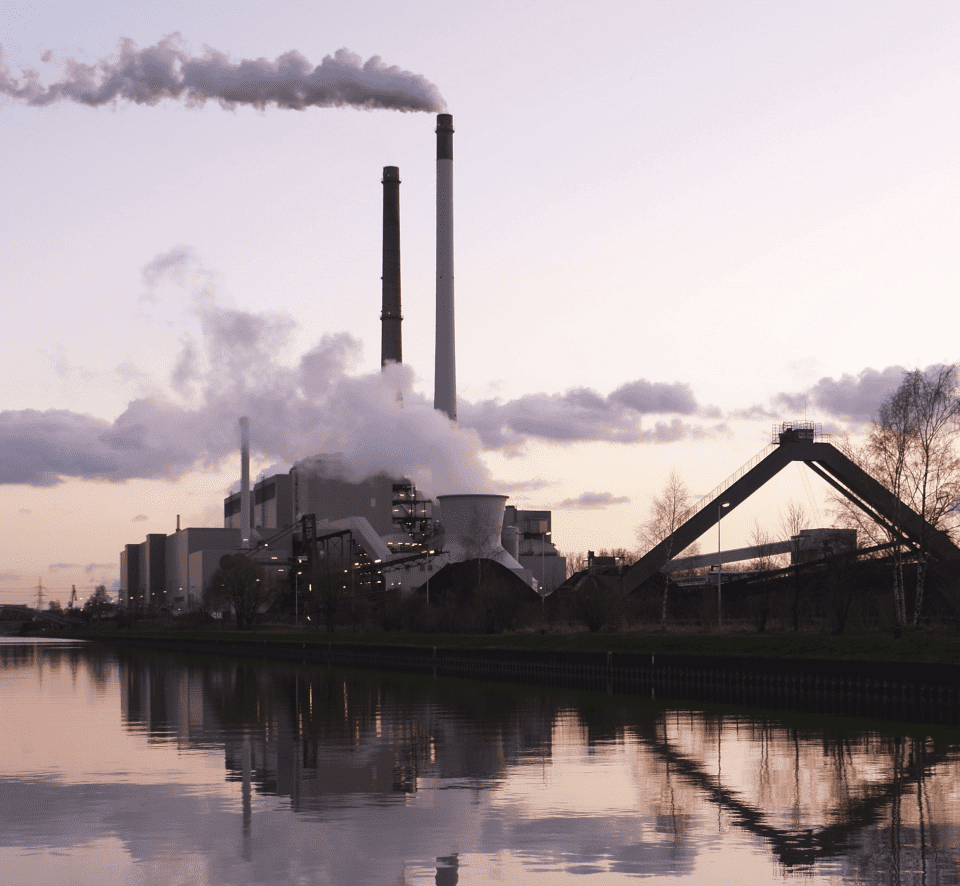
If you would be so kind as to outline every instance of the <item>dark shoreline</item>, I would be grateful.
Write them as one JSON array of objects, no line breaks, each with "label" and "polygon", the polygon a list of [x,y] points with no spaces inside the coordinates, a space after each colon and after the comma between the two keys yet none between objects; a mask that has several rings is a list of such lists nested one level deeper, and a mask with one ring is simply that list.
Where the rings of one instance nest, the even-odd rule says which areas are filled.
[{"label": "dark shoreline", "polygon": [[224,632],[190,636],[173,632],[107,632],[75,631],[74,637],[131,649],[152,649],[191,654],[278,660],[310,664],[567,687],[676,700],[798,710],[821,713],[951,725],[960,725],[960,663],[870,660],[627,650],[520,648],[514,646],[444,645],[356,642],[314,634],[281,634]]}]

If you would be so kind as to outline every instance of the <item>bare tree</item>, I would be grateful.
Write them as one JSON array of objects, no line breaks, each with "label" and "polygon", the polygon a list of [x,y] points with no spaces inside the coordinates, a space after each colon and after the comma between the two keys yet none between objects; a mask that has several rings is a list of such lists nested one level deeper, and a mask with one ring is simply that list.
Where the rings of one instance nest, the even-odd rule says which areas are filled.
[{"label": "bare tree", "polygon": [[337,618],[344,609],[348,608],[351,602],[348,585],[351,563],[349,558],[333,557],[315,557],[311,565],[310,578],[307,595],[309,602],[326,626],[328,633],[335,633]]},{"label": "bare tree", "polygon": [[83,611],[88,617],[98,620],[105,617],[109,614],[111,606],[111,600],[104,584],[99,584],[95,589],[94,593],[88,598],[83,607]]},{"label": "bare tree", "polygon": [[586,568],[587,560],[583,552],[577,553],[568,553],[565,555],[566,565],[566,574],[568,578]]},{"label": "bare tree", "polygon": [[780,514],[780,524],[782,532],[791,543],[791,559],[792,563],[791,578],[793,594],[792,611],[792,623],[794,632],[799,630],[799,607],[800,593],[799,570],[801,543],[800,535],[808,519],[806,510],[803,504],[790,499]]},{"label": "bare tree", "polygon": [[501,549],[500,536],[502,528],[502,519],[498,519],[497,513],[483,508],[476,508],[471,515],[469,523],[467,536],[463,540],[465,547],[466,558],[476,560],[477,568],[477,593],[481,592],[484,586],[486,573],[485,564]]},{"label": "bare tree", "polygon": [[246,556],[239,554],[226,554],[221,558],[219,567],[214,574],[205,592],[205,602],[208,607],[215,608],[226,605],[232,607],[239,629],[252,623],[258,611],[269,603],[273,592],[265,572],[261,566]]},{"label": "bare tree", "polygon": [[903,566],[903,538],[895,528],[900,522],[906,489],[906,477],[907,437],[904,432],[905,425],[897,417],[900,405],[887,402],[881,409],[880,419],[875,420],[868,440],[861,446],[854,445],[845,435],[841,440],[840,447],[844,454],[892,493],[896,503],[892,525],[878,523],[865,511],[845,496],[835,492],[830,493],[829,498],[834,525],[840,528],[857,530],[861,546],[871,547],[892,546],[894,608],[898,624],[902,626],[906,624],[906,611]]},{"label": "bare tree", "polygon": [[[879,527],[848,502],[832,497],[838,524],[855,528],[875,544],[888,543],[893,547],[894,569],[893,589],[896,617],[900,625],[917,624],[922,611],[931,527],[956,534],[957,502],[960,497],[960,465],[956,445],[960,406],[958,391],[958,369],[954,364],[907,372],[900,385],[882,405],[865,444],[859,448],[848,446],[843,451],[894,494],[897,504],[892,527]],[[917,567],[913,611],[909,615],[903,576],[904,540],[897,528],[901,521],[900,506],[907,506],[921,517],[920,536],[913,544]]]},{"label": "bare tree", "polygon": [[[772,552],[773,541],[768,530],[755,519],[750,538],[751,545],[757,549],[757,555],[751,564],[753,569],[759,572],[768,572],[777,566],[777,556]],[[768,579],[764,584],[764,590],[758,622],[758,632],[763,633],[767,627],[771,606],[771,587]]]},{"label": "bare tree", "polygon": [[652,499],[647,520],[638,526],[635,533],[642,552],[646,553],[676,531],[689,518],[691,493],[676,468],[672,468],[660,492]]},{"label": "bare tree", "polygon": [[960,491],[960,461],[956,453],[955,443],[960,407],[956,365],[934,367],[925,372],[918,370],[908,373],[895,396],[906,390],[911,413],[912,457],[907,460],[907,473],[914,496],[915,508],[922,519],[917,556],[917,579],[913,617],[914,628],[918,624],[923,602],[929,540],[928,525],[939,529],[953,511]]},{"label": "bare tree", "polygon": [[[673,467],[659,494],[654,497],[651,503],[648,519],[636,528],[636,536],[642,551],[646,553],[672,535],[691,516],[691,493],[676,468]],[[661,629],[665,629],[667,616],[668,594],[670,579],[669,560],[681,552],[668,550],[667,561],[661,570],[663,587],[661,615]],[[696,546],[690,546],[691,554],[696,554]]]}]

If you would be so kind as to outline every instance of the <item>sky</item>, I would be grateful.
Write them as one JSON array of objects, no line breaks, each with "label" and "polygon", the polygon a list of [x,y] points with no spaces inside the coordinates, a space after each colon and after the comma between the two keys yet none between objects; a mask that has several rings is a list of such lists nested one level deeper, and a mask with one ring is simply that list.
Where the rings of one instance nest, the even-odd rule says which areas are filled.
[{"label": "sky", "polygon": [[[222,525],[222,497],[239,474],[237,418],[250,415],[254,474],[284,468],[305,455],[343,450],[357,470],[401,469],[428,492],[497,491],[519,507],[553,509],[553,540],[564,553],[636,545],[635,530],[673,467],[699,498],[765,447],[776,422],[805,418],[858,438],[905,370],[958,360],[954,322],[960,228],[959,8],[953,3],[610,2],[446,4],[221,3],[24,2],[0,10],[0,109],[7,223],[0,247],[0,285],[7,322],[0,399],[0,602],[35,601],[38,582],[52,599],[117,584],[122,546],[182,526]],[[436,110],[453,113],[458,427],[432,412]],[[386,164],[400,167],[404,366],[380,373],[381,175]],[[789,498],[806,503],[812,525],[830,523],[821,481],[798,466],[723,520],[724,546],[745,543],[756,521],[772,524]],[[292,71],[313,79],[307,107],[295,107],[281,82]]]}]

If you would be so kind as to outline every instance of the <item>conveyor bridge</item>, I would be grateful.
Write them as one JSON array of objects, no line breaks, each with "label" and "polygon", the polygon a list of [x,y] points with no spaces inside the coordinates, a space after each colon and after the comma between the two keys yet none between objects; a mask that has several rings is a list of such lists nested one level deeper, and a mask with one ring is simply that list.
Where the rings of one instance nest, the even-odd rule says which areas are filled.
[{"label": "conveyor bridge", "polygon": [[676,555],[716,525],[723,511],[730,511],[743,502],[792,462],[802,462],[873,519],[907,544],[918,544],[922,537],[930,555],[939,560],[960,560],[960,551],[947,534],[926,524],[920,516],[818,433],[818,426],[811,422],[793,422],[780,425],[775,441],[695,505],[689,518],[675,531],[634,564],[623,576],[624,593],[633,592],[659,571]]}]

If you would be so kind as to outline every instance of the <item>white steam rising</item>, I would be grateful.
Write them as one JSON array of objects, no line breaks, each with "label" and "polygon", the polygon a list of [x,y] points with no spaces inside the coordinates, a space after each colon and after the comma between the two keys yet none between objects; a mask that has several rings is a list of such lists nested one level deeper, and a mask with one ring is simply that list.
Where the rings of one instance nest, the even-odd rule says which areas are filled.
[{"label": "white steam rising", "polygon": [[0,54],[0,93],[33,106],[47,106],[64,100],[95,107],[120,101],[154,105],[165,99],[183,100],[188,106],[201,106],[211,99],[228,109],[247,104],[262,109],[269,105],[300,110],[310,107],[345,107],[435,112],[445,109],[445,103],[436,86],[422,76],[384,63],[377,55],[364,62],[359,56],[343,48],[314,66],[295,49],[271,61],[264,58],[234,62],[225,54],[207,46],[201,57],[192,56],[183,48],[181,34],[175,33],[142,50],[131,39],[121,39],[117,56],[90,64],[68,59],[62,79],[45,86],[36,70],[24,70],[19,78],[13,75]]},{"label": "white steam rising", "polygon": [[[343,452],[351,476],[358,479],[380,473],[408,477],[428,494],[490,491],[489,475],[480,457],[481,444],[475,432],[458,428],[434,409],[430,400],[413,390],[414,375],[409,366],[395,365],[362,376],[354,373],[361,345],[347,333],[329,335],[291,365],[283,362],[295,325],[289,317],[256,314],[220,307],[191,250],[179,247],[151,262],[144,281],[151,285],[179,280],[186,272],[198,285],[193,294],[199,319],[199,335],[186,339],[169,375],[167,396],[136,399],[112,422],[65,410],[0,410],[0,484],[55,485],[70,477],[119,482],[134,478],[179,478],[188,471],[237,457],[237,418],[250,416],[252,451],[269,460],[290,463],[323,452]],[[402,409],[396,398],[402,392]]]}]

